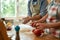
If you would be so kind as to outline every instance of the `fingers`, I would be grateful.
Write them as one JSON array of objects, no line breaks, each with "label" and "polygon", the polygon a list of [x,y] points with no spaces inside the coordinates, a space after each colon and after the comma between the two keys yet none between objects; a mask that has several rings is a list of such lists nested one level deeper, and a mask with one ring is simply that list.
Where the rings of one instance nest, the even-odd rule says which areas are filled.
[{"label": "fingers", "polygon": [[43,30],[44,28],[40,26],[38,26],[37,29]]},{"label": "fingers", "polygon": [[29,22],[29,20],[24,20],[23,24],[25,24]]},{"label": "fingers", "polygon": [[40,26],[40,23],[37,23],[36,26]]},{"label": "fingers", "polygon": [[28,18],[24,20],[23,24],[25,24],[29,22],[31,20]]},{"label": "fingers", "polygon": [[38,28],[42,30],[46,28],[44,27],[47,26],[43,23],[38,23],[36,24],[37,28]]},{"label": "fingers", "polygon": [[37,22],[36,24],[36,22],[32,22],[31,25],[32,27],[36,27]]},{"label": "fingers", "polygon": [[45,25],[46,27],[45,23],[41,23],[33,22],[32,21],[31,26],[37,28],[37,29],[41,29],[41,30],[45,29]]}]

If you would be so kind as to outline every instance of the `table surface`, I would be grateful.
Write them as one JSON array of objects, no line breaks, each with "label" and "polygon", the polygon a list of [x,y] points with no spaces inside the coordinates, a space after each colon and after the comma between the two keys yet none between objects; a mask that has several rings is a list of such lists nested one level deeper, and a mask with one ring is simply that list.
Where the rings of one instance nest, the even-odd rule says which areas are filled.
[{"label": "table surface", "polygon": [[45,35],[40,37],[39,35],[39,37],[35,36],[32,32],[27,32],[23,33],[20,33],[20,39],[23,40],[59,40],[59,39],[54,37],[50,35]]},{"label": "table surface", "polygon": [[[27,29],[27,30],[24,30],[24,29],[19,31],[19,35],[20,35],[20,40],[60,40],[60,39],[57,38],[50,35],[44,35],[44,36],[40,36],[38,37],[33,34],[32,31]],[[16,34],[14,34],[14,36],[12,37],[12,40],[15,40],[15,36]],[[14,31],[12,31],[13,33],[16,33]],[[11,34],[11,32],[10,33]],[[26,29],[26,28],[25,28]]]}]

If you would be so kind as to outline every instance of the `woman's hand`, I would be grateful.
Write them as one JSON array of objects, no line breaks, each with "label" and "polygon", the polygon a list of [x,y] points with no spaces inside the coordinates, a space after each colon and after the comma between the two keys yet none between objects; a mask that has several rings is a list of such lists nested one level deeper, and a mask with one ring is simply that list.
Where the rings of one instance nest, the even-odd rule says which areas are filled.
[{"label": "woman's hand", "polygon": [[35,22],[33,22],[29,24],[31,25],[31,26],[35,28],[36,28],[36,24],[38,23]]},{"label": "woman's hand", "polygon": [[37,28],[42,30],[46,28],[47,24],[43,23],[38,23],[36,24]]},{"label": "woman's hand", "polygon": [[33,21],[29,24],[33,27],[36,27],[36,23],[37,24],[42,22],[37,21]]},{"label": "woman's hand", "polygon": [[22,20],[24,20],[23,24],[25,24],[29,22],[31,18],[32,17],[27,17]]}]

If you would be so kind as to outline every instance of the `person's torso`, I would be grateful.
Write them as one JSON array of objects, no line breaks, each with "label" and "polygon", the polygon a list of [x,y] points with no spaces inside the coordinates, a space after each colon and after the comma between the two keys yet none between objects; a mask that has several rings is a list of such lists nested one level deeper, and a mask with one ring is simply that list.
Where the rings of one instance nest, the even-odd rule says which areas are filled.
[{"label": "person's torso", "polygon": [[54,5],[50,5],[48,8],[48,19],[47,17],[48,21],[46,22],[50,21],[50,23],[53,19],[55,22],[60,21],[60,5],[58,5],[54,3],[52,4]]},{"label": "person's torso", "polygon": [[[58,5],[54,3],[48,6],[48,11],[47,9],[48,13],[48,17],[46,21],[48,22],[46,23],[50,23],[60,21],[60,5]],[[55,37],[56,37],[60,38],[60,29],[56,29],[55,32],[56,33],[53,33]],[[53,19],[50,19],[51,18]]]},{"label": "person's torso", "polygon": [[[31,13],[32,11],[32,16],[34,16],[40,13],[40,0],[38,0],[35,2],[32,1],[34,0],[31,0],[30,7]],[[33,7],[33,5],[34,5],[34,6]]]}]

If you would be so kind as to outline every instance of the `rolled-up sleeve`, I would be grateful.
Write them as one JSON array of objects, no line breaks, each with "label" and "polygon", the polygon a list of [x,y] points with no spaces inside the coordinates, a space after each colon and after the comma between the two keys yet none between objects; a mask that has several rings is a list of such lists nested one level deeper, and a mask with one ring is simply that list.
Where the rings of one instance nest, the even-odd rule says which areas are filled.
[{"label": "rolled-up sleeve", "polygon": [[28,3],[28,16],[32,16],[31,9],[30,11],[30,6],[31,0],[29,0]]},{"label": "rolled-up sleeve", "polygon": [[47,9],[46,8],[48,4],[47,0],[40,0],[40,16],[44,16],[47,12]]}]

